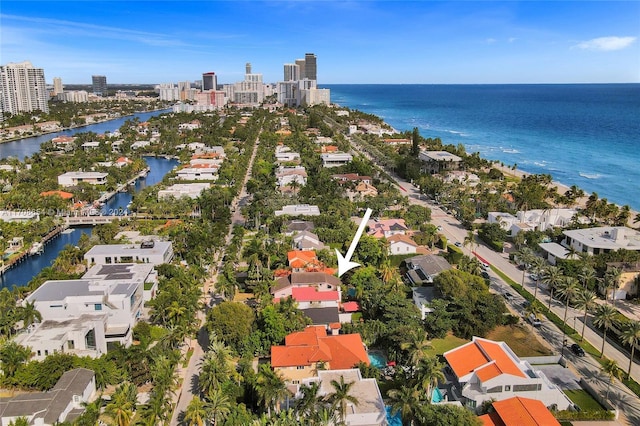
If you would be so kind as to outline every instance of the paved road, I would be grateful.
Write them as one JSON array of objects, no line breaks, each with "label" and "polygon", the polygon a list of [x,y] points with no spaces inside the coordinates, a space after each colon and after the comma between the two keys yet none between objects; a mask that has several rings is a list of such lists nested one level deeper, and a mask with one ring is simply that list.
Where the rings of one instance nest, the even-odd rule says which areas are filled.
[{"label": "paved road", "polygon": [[[206,318],[205,310],[197,312],[197,320],[200,327],[197,341],[187,341],[194,350],[186,369],[179,369],[179,374],[183,379],[181,388],[176,392],[177,402],[169,425],[176,426],[180,424],[184,412],[194,396],[199,394],[198,383],[200,364],[208,344],[208,337],[204,326]],[[224,252],[230,243],[234,225],[244,225],[245,220],[241,213],[241,208],[247,201],[250,196],[246,190],[246,185],[251,176],[251,171],[260,140],[256,139],[241,190],[231,203],[232,216],[231,221],[225,241],[225,246],[214,258],[212,264],[217,266],[212,268],[212,275],[204,284],[202,301],[204,306],[208,306],[210,299],[210,293],[215,293],[215,285],[217,274],[222,268],[222,261]]]},{"label": "paved road", "polygon": [[[563,350],[564,336],[562,330],[549,321],[544,321],[542,326],[534,330],[558,353],[563,353],[569,362],[569,367],[573,369],[604,396],[606,393],[608,380],[601,372],[599,363],[589,355],[581,358],[576,356],[567,349],[574,341],[567,339],[567,347]],[[442,232],[449,241],[462,243],[467,236],[467,229],[463,227],[457,219],[426,199],[415,186],[393,174],[393,179],[412,204],[424,205],[432,210],[432,224],[442,227]],[[640,425],[640,399],[616,379],[611,386],[609,397],[620,413],[619,424]],[[467,255],[480,257],[518,283],[523,282],[523,272],[508,260],[508,255],[494,251],[476,239],[473,252],[466,247],[460,247]],[[507,303],[513,313],[522,313],[522,297],[496,275],[492,273],[491,284],[492,290],[503,293],[508,292],[514,296]],[[628,368],[629,356],[624,352],[607,341],[605,348],[605,356],[610,359],[614,359],[625,372]],[[567,325],[581,332],[583,313],[570,307],[567,314]],[[600,348],[602,344],[602,335],[589,327],[590,321],[589,317],[584,338],[595,347]],[[560,319],[564,318],[564,305],[552,300],[551,309]],[[537,299],[547,306],[550,298],[545,289],[538,289]],[[535,289],[535,282],[525,275],[524,286],[533,296]],[[636,382],[640,382],[640,368],[635,361],[631,374]],[[352,146],[359,153],[372,160],[353,139]]]}]

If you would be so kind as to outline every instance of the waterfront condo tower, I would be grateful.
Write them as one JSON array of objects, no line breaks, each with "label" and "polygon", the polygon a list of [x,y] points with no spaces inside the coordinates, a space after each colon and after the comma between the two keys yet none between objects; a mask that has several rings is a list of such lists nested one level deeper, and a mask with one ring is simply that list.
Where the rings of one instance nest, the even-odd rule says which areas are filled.
[{"label": "waterfront condo tower", "polygon": [[54,89],[53,94],[55,96],[64,92],[64,88],[63,86],[62,79],[59,77],[54,77],[53,82]]},{"label": "waterfront condo tower", "polygon": [[217,77],[214,72],[206,72],[208,73],[203,73],[202,78],[202,90],[205,91],[210,90],[214,90],[214,92],[217,88]]},{"label": "waterfront condo tower", "polygon": [[39,110],[48,113],[48,92],[46,86],[44,72],[43,68],[34,68],[30,61],[25,61],[20,63],[10,63],[6,65],[0,66],[0,119],[1,121],[5,113],[18,114],[22,112],[27,112]]},{"label": "waterfront condo tower", "polygon": [[311,53],[305,53],[305,73],[303,78],[311,80],[317,80],[317,58],[315,54]]},{"label": "waterfront condo tower", "polygon": [[284,64],[284,81],[296,81],[300,79],[300,69],[298,65],[296,64]]},{"label": "waterfront condo tower", "polygon": [[93,75],[92,80],[93,94],[100,96],[108,96],[107,84],[107,80],[106,76],[98,75]]}]

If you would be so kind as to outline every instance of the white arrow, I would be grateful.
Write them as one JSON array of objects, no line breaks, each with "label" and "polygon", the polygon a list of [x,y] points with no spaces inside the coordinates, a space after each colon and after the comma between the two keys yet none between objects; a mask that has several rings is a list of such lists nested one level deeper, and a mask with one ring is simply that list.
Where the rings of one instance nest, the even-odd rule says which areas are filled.
[{"label": "white arrow", "polygon": [[356,262],[351,262],[350,260],[360,239],[365,227],[367,224],[372,211],[369,207],[367,209],[363,218],[350,245],[345,257],[344,258],[338,250],[339,249],[335,249],[338,260],[338,277],[341,276],[352,268],[360,266],[360,264]]}]

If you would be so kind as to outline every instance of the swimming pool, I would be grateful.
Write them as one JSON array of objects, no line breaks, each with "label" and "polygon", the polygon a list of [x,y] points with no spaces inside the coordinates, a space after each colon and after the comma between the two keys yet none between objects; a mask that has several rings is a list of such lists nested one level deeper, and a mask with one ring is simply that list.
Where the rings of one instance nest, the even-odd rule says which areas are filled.
[{"label": "swimming pool", "polygon": [[379,369],[384,369],[387,365],[386,358],[382,353],[378,352],[369,352],[368,355],[371,365]]},{"label": "swimming pool", "polygon": [[396,412],[395,415],[392,415],[390,406],[385,406],[388,426],[403,426],[401,415],[400,411]]},{"label": "swimming pool", "polygon": [[431,403],[433,404],[438,403],[444,401],[444,397],[440,389],[436,387],[436,388],[433,389],[432,394]]}]

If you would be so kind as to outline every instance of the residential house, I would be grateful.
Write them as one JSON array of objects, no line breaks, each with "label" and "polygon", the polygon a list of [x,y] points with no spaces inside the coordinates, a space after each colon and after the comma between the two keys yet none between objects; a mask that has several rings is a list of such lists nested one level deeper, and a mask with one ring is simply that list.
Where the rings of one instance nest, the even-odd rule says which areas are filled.
[{"label": "residential house", "polygon": [[321,154],[321,158],[323,162],[323,166],[326,168],[336,167],[344,165],[350,163],[353,159],[352,155],[348,153],[336,152],[334,153],[325,153]]},{"label": "residential house", "polygon": [[595,254],[606,253],[623,249],[636,251],[640,251],[640,231],[635,230],[624,226],[604,226],[600,227],[570,230],[562,231],[566,238],[562,241],[562,245],[568,248],[572,247],[577,253],[586,253],[591,255]]},{"label": "residential house", "polygon": [[[405,223],[404,219],[370,219],[367,224],[369,229],[368,234],[376,238],[388,238],[394,235],[405,235],[409,230]],[[359,224],[360,222],[359,217],[355,222]]]},{"label": "residential house", "polygon": [[362,200],[367,197],[374,197],[378,195],[378,191],[373,185],[363,182],[359,182],[354,189],[347,189],[346,194],[350,201],[358,200]]},{"label": "residential house", "polygon": [[[376,379],[372,378],[363,378],[359,369],[355,368],[340,370],[320,370],[317,374],[317,379],[304,380],[303,382],[308,385],[317,380],[320,384],[319,397],[325,397],[335,392],[334,387],[330,384],[334,381],[340,383],[341,378],[347,383],[351,383],[349,394],[357,399],[358,403],[354,404],[348,401],[346,406],[345,425],[350,426],[384,426],[388,425],[385,405],[379,388]],[[302,396],[297,393],[296,396]]]},{"label": "residential house", "polygon": [[305,204],[298,205],[289,205],[283,206],[281,210],[277,210],[274,212],[275,216],[289,215],[292,216],[316,216],[320,215],[320,212],[318,206]]},{"label": "residential house", "polygon": [[189,184],[175,184],[168,187],[164,189],[158,191],[158,200],[165,199],[163,198],[173,197],[178,199],[182,197],[186,197],[194,199],[198,198],[202,193],[204,191],[210,188],[211,184],[209,183],[191,183]]},{"label": "residential house", "polygon": [[325,327],[310,326],[302,331],[293,333],[286,336],[284,346],[271,346],[271,367],[282,376],[286,383],[299,384],[304,380],[314,378],[320,370],[342,370],[352,368],[360,362],[370,364],[364,344],[359,334],[327,335]]},{"label": "residential house", "polygon": [[301,166],[297,166],[291,167],[280,166],[275,173],[276,181],[279,188],[287,187],[291,185],[295,182],[299,187],[306,185],[307,181],[307,173],[305,167]]},{"label": "residential house", "polygon": [[[628,297],[636,297],[638,294],[638,288],[640,284],[640,262],[631,263],[623,262],[616,262],[614,263],[608,263],[607,266],[617,268],[621,273],[618,282],[618,287],[615,293],[614,297],[618,299],[625,299]],[[607,297],[611,298],[611,293],[609,293]]]},{"label": "residential house", "polygon": [[99,148],[100,142],[98,141],[89,141],[82,144],[81,147],[84,151],[92,151],[98,148]]},{"label": "residential house", "polygon": [[284,232],[285,236],[292,236],[299,232],[306,231],[313,231],[315,227],[313,222],[300,220],[291,220],[286,223]]},{"label": "residential house", "polygon": [[410,145],[414,142],[410,139],[404,138],[386,138],[382,141],[387,145],[395,146],[398,145]]},{"label": "residential house", "polygon": [[519,426],[523,425],[540,426],[560,426],[560,424],[546,406],[539,400],[515,396],[507,399],[493,402],[492,405],[493,411],[479,417],[484,426]]},{"label": "residential house", "polygon": [[452,267],[446,259],[440,256],[434,255],[421,255],[405,259],[404,263],[407,269],[405,276],[412,284],[418,286],[427,283],[433,283],[433,279],[441,272],[447,270],[452,269]]},{"label": "residential house", "polygon": [[556,385],[552,384],[542,372],[534,369],[527,361],[520,360],[504,342],[497,342],[474,336],[471,342],[446,352],[443,355],[454,377],[454,397],[470,409],[476,410],[486,401],[499,401],[518,396],[539,400],[547,407],[551,407],[558,410],[565,410],[573,407],[573,403]]},{"label": "residential house", "polygon": [[523,231],[535,230],[543,232],[549,229],[558,228],[563,228],[569,225],[578,211],[574,209],[533,209],[535,210],[518,211],[515,216],[504,212],[488,212],[488,223],[497,223],[504,229],[509,232],[512,237]]},{"label": "residential house", "polygon": [[293,246],[299,250],[312,250],[317,251],[330,248],[318,239],[320,238],[315,234],[308,231],[302,231],[295,234],[293,238]]},{"label": "residential house", "polygon": [[121,263],[149,263],[153,265],[158,265],[164,263],[169,263],[172,259],[174,254],[171,242],[150,239],[139,244],[123,244],[95,245],[85,253],[84,258],[85,262],[89,265],[97,264],[102,265]]},{"label": "residential house", "polygon": [[218,172],[219,166],[214,164],[194,164],[189,167],[185,167],[180,169],[176,172],[176,178],[180,180],[185,180],[196,181],[200,180],[209,181],[214,181],[218,179]]},{"label": "residential house", "polygon": [[340,291],[342,282],[338,277],[322,272],[292,272],[290,275],[278,278],[271,289],[271,293],[275,299],[286,298],[293,295],[292,290],[295,288],[310,287],[314,288],[318,291]]},{"label": "residential house", "polygon": [[545,243],[539,243],[538,246],[541,250],[544,255],[542,257],[546,259],[548,263],[555,266],[557,263],[557,259],[565,260],[568,259],[576,259],[579,257],[576,255],[571,255],[568,249],[557,243],[553,242],[549,242]]},{"label": "residential house", "polygon": [[50,391],[40,392],[22,393],[13,397],[0,400],[0,425],[5,426],[14,423],[21,417],[27,419],[28,424],[40,426],[51,426],[66,422],[71,424],[85,411],[85,404],[95,399],[96,393],[96,384],[94,371],[82,368],[76,368],[64,373]]},{"label": "residential house", "polygon": [[388,254],[392,255],[415,254],[419,246],[412,238],[406,235],[400,234],[395,234],[386,239],[389,244],[388,249]]},{"label": "residential house", "polygon": [[458,170],[462,161],[461,157],[458,156],[445,151],[427,151],[421,150],[418,157],[423,163],[421,170],[422,173],[435,174],[442,174],[442,173],[454,170]]},{"label": "residential house", "polygon": [[317,258],[316,252],[312,250],[294,250],[287,253],[289,267],[295,272],[304,272],[307,267],[315,267],[319,264],[319,260]]},{"label": "residential house", "polygon": [[329,291],[318,291],[318,289],[313,287],[294,287],[292,290],[292,298],[297,302],[299,310],[303,310],[315,308],[328,308],[333,307],[338,308],[341,300],[341,294],[339,290]]},{"label": "residential house", "polygon": [[421,314],[421,318],[423,321],[426,317],[426,315],[433,312],[433,310],[430,306],[431,302],[435,297],[435,288],[432,286],[424,286],[422,287],[412,287],[412,298],[416,307],[420,310]]},{"label": "residential house", "polygon": [[109,173],[101,172],[91,172],[76,171],[72,172],[67,172],[59,176],[58,177],[58,184],[64,187],[68,187],[75,186],[82,182],[87,183],[93,185],[99,185],[106,184],[106,179]]}]

